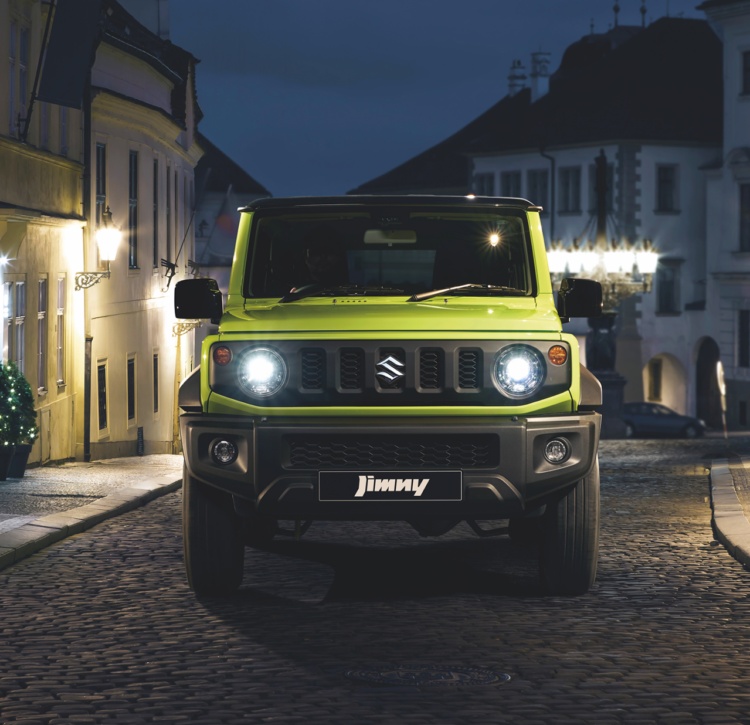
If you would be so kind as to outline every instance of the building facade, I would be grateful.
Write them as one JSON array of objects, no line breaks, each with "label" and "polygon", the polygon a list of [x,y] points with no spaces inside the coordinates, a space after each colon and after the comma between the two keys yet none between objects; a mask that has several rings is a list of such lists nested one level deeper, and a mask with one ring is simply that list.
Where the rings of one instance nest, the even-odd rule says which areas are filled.
[{"label": "building facade", "polygon": [[[203,152],[195,136],[201,114],[195,94],[194,57],[143,26],[114,0],[70,0],[56,4],[34,0],[0,0],[0,52],[10,59],[8,72],[0,74],[0,107],[5,126],[0,126],[0,253],[9,259],[2,269],[3,301],[2,342],[3,360],[18,362],[36,392],[41,435],[29,459],[34,463],[73,458],[84,460],[139,453],[174,452],[176,445],[176,387],[194,366],[192,333],[178,336],[172,309],[173,283],[188,273],[194,249],[195,168]],[[111,225],[122,234],[116,259],[109,264],[100,259],[96,243],[97,231],[107,225],[111,212]],[[71,75],[79,87],[71,90]]]},{"label": "building facade", "polygon": [[[588,35],[568,47],[557,70],[551,74],[544,54],[533,54],[529,84],[519,60],[514,62],[508,82],[512,92],[449,139],[354,191],[383,193],[442,189],[437,193],[457,193],[461,173],[465,174],[463,193],[524,197],[544,207],[542,222],[549,245],[569,250],[598,243],[597,162],[605,162],[605,241],[609,245],[654,246],[660,255],[651,293],[634,295],[620,303],[616,320],[617,342],[615,369],[625,378],[624,401],[656,400],[682,413],[702,414],[712,426],[721,426],[718,389],[707,356],[713,334],[708,300],[710,283],[706,272],[707,176],[722,154],[722,44],[707,21],[663,17],[646,27],[616,26],[605,33]],[[570,331],[586,337],[586,324],[571,324]]]},{"label": "building facade", "polygon": [[703,259],[707,281],[706,327],[699,358],[709,374],[714,374],[715,361],[721,360],[724,372],[726,389],[726,418],[730,428],[747,429],[750,423],[750,3],[746,0],[713,0],[700,6],[721,39],[723,49],[724,115],[722,152],[716,163],[707,170],[707,214],[705,255]]},{"label": "building facade", "polygon": [[82,404],[82,336],[82,300],[74,292],[74,280],[86,220],[82,212],[81,184],[82,170],[81,111],[33,100],[32,90],[50,5],[33,0],[0,0],[0,56],[9,60],[0,76],[0,281],[2,285],[2,318],[0,328],[3,362],[15,361],[35,392],[40,433],[30,461],[73,458],[76,448],[76,416]]}]

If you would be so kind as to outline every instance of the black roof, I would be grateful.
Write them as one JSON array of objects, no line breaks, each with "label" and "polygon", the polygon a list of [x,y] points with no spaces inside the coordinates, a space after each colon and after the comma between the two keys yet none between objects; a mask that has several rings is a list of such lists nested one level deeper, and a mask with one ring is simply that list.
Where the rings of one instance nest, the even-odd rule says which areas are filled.
[{"label": "black roof", "polygon": [[586,144],[629,141],[721,145],[723,118],[722,50],[720,41],[705,20],[664,17],[645,28],[617,27],[604,34],[586,36],[567,48],[557,71],[550,78],[549,92],[532,103],[530,89],[506,97],[450,137],[386,173],[356,188],[351,193],[377,193],[403,189],[468,187],[469,179],[468,156]]},{"label": "black roof", "polygon": [[142,24],[115,0],[103,0],[101,8],[103,38],[108,43],[142,59],[174,84],[171,96],[171,108],[173,117],[184,126],[186,119],[186,97],[189,92],[195,100],[196,123],[201,120],[203,114],[198,104],[195,86],[195,74],[190,72],[199,61],[189,52],[167,40],[162,39]]},{"label": "black roof", "polygon": [[213,191],[225,193],[230,185],[235,193],[242,194],[270,196],[270,192],[201,133],[198,133],[197,138],[199,144],[204,151],[204,155],[200,159],[196,168],[196,176],[197,186],[204,191]]},{"label": "black roof", "polygon": [[279,209],[316,206],[368,206],[377,207],[403,205],[408,206],[434,206],[457,205],[468,207],[473,206],[508,207],[522,208],[528,210],[537,211],[541,209],[526,199],[502,197],[435,195],[345,195],[347,196],[293,197],[266,198],[256,199],[239,211],[253,211],[261,209]]}]

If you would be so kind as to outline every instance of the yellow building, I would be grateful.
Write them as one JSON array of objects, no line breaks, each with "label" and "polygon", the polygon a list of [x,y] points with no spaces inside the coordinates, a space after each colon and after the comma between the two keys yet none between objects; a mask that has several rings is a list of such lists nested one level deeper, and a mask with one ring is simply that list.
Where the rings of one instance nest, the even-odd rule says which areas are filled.
[{"label": "yellow building", "polygon": [[[194,169],[202,153],[194,138],[200,113],[195,100],[194,57],[143,27],[115,1],[68,0],[58,4],[48,25],[49,4],[38,0],[0,0],[0,26],[11,30],[0,34],[0,53],[10,58],[10,73],[0,75],[0,253],[10,258],[3,269],[2,359],[17,361],[36,391],[41,436],[31,455],[31,463],[75,457],[84,460],[139,453],[172,452],[175,446],[175,394],[178,383],[192,367],[192,332],[178,336],[171,307],[174,282],[187,273],[193,247]],[[101,257],[95,239],[109,218],[110,226],[122,233],[117,256],[110,264]],[[43,45],[47,51],[37,74]]]}]

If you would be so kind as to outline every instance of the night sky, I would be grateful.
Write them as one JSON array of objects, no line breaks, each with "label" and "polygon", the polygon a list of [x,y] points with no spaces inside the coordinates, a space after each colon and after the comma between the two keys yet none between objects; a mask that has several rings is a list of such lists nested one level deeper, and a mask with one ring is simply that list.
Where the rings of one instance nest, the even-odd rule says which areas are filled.
[{"label": "night sky", "polygon": [[[275,196],[343,193],[387,171],[454,133],[508,93],[507,76],[513,59],[520,59],[529,71],[531,53],[538,50],[551,52],[551,71],[558,67],[564,48],[591,31],[604,32],[614,24],[613,0],[312,0],[170,0],[171,40],[200,59],[197,72],[198,100],[204,114],[200,130]],[[646,0],[647,24],[665,15],[704,18],[696,0]],[[641,25],[640,0],[620,0],[619,25]]]}]

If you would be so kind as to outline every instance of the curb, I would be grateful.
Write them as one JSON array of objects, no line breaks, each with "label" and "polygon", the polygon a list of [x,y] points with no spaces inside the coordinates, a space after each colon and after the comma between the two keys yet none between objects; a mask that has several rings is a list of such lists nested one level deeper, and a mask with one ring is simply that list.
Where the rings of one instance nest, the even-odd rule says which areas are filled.
[{"label": "curb", "polygon": [[750,570],[750,526],[737,495],[729,465],[728,459],[716,459],[712,462],[710,476],[710,486],[713,517],[713,526],[716,537],[733,557]]},{"label": "curb", "polygon": [[83,506],[66,511],[47,515],[4,533],[0,534],[0,571],[41,550],[72,535],[80,533],[104,521],[135,509],[157,498],[181,488],[182,479],[165,483],[163,477],[151,479],[120,489],[115,493],[106,496]]}]

